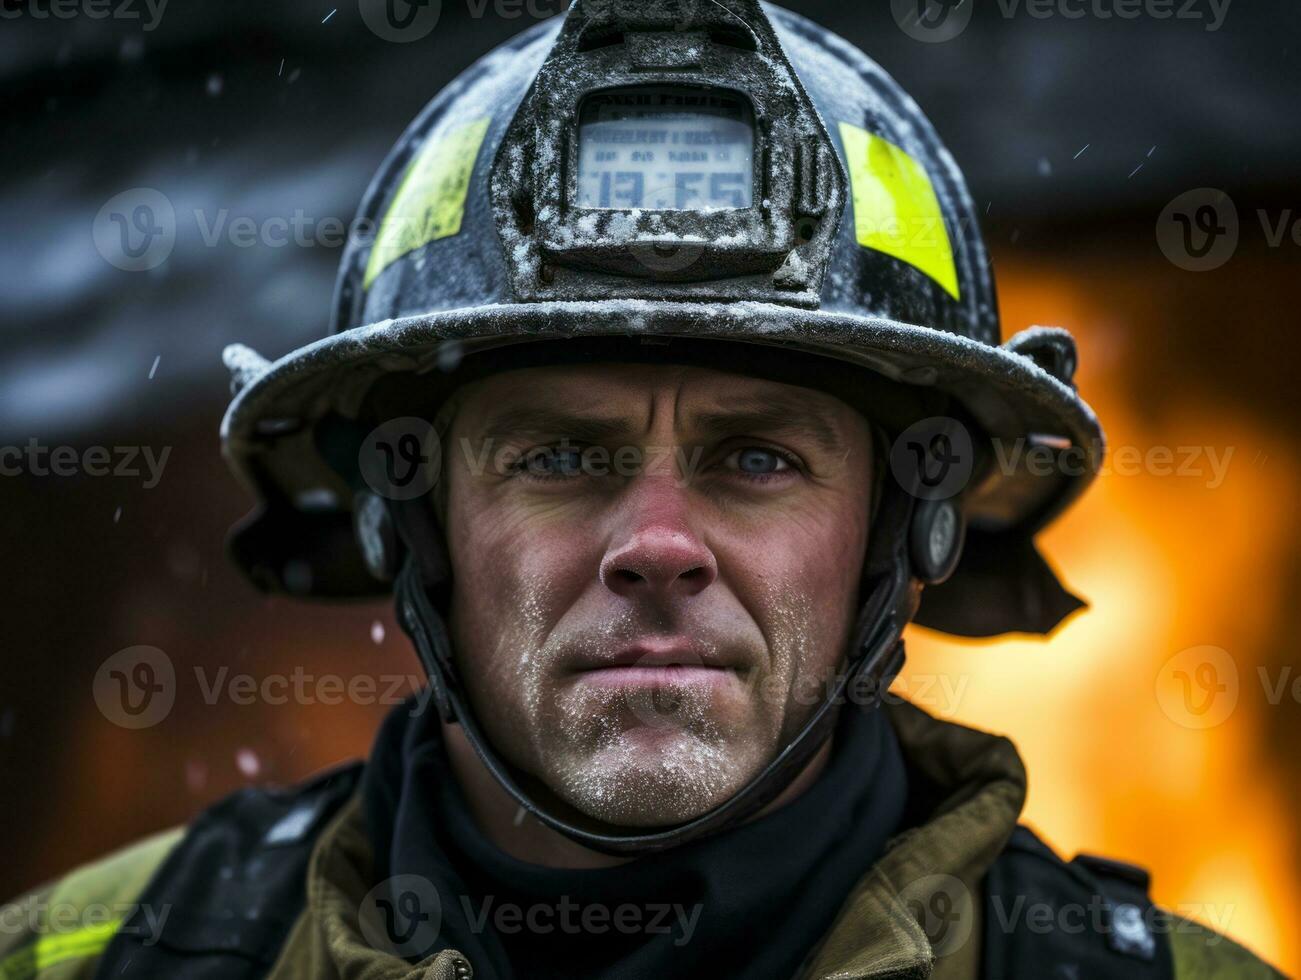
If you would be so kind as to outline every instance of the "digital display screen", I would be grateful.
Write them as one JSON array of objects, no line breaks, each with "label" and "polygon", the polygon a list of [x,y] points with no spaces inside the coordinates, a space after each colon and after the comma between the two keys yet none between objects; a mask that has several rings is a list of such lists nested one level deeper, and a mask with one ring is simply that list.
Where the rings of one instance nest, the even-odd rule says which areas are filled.
[{"label": "digital display screen", "polygon": [[691,211],[732,210],[752,207],[754,188],[754,113],[747,100],[737,94],[719,90],[660,86],[611,90],[590,95],[580,110],[577,207],[595,209],[637,209]]}]

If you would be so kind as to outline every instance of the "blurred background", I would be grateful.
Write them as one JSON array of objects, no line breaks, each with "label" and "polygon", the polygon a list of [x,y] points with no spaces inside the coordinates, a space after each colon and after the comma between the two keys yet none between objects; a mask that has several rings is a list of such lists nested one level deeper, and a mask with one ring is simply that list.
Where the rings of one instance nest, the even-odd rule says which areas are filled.
[{"label": "blurred background", "polygon": [[[372,173],[411,117],[446,81],[502,40],[563,8],[557,0],[447,0],[424,37],[395,39],[367,26],[366,4],[69,0],[0,4],[0,173],[0,447],[17,447],[0,482],[4,657],[0,659],[0,896],[8,897],[144,833],[180,822],[242,784],[289,781],[367,751],[391,684],[409,694],[420,670],[384,604],[329,607],[262,598],[238,578],[221,553],[224,531],[251,505],[221,462],[217,428],[229,394],[220,351],[237,340],[275,357],[324,333],[340,243]],[[1300,11],[1284,0],[1148,2],[1124,18],[1111,0],[981,1],[956,37],[930,37],[896,5],[807,0],[791,5],[865,48],[920,101],[967,173],[995,256],[1006,334],[1036,323],[1070,327],[1082,344],[1081,389],[1103,418],[1113,447],[1107,474],[1041,544],[1067,582],[1093,604],[1050,640],[959,643],[915,630],[900,691],[935,712],[1014,737],[1032,774],[1027,820],[1061,852],[1095,851],[1149,866],[1157,900],[1231,933],[1289,972],[1300,972],[1301,705],[1298,415],[1296,284],[1301,265]],[[128,730],[97,706],[95,681],[110,656],[141,644],[161,649],[176,672],[176,703],[155,725]],[[162,193],[175,211],[175,239],[167,259],[146,272],[118,268],[96,246],[108,203],[142,187]],[[282,705],[212,694],[238,674],[263,679],[299,675],[385,678],[371,696]]]}]

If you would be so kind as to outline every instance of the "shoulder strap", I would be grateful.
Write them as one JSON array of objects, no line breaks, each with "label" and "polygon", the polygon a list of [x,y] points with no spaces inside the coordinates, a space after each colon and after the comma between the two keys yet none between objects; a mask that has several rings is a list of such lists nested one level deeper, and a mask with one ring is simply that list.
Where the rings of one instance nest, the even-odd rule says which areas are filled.
[{"label": "shoulder strap", "polygon": [[1149,875],[1136,866],[1084,854],[1066,863],[1025,827],[1017,827],[1007,847],[987,874],[985,902],[985,978],[992,980],[1032,977],[1047,980],[1089,980],[1098,976],[1122,980],[1174,980],[1167,916],[1148,897]]},{"label": "shoulder strap", "polygon": [[301,786],[286,790],[248,789],[230,796],[203,813],[177,844],[138,899],[138,905],[104,952],[96,976],[103,979],[127,976],[169,977],[173,980],[235,979],[261,977],[270,969],[304,905],[306,870],[317,834],[356,790],[363,764],[357,763],[328,772]]}]

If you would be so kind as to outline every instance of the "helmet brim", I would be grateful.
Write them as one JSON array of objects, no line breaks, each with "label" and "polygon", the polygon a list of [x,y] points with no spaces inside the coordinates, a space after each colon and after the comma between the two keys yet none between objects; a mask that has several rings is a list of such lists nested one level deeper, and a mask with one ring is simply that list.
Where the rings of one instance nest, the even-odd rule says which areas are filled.
[{"label": "helmet brim", "polygon": [[[989,529],[1035,531],[1083,492],[1101,464],[1102,432],[1094,413],[1075,390],[1025,355],[928,328],[889,320],[755,303],[707,304],[610,301],[606,302],[517,304],[461,309],[393,320],[345,331],[306,346],[273,363],[236,394],[222,422],[223,448],[238,473],[258,489],[269,474],[281,495],[292,499],[312,491],[335,488],[339,476],[304,436],[327,414],[351,418],[376,380],[395,372],[434,372],[454,358],[509,344],[602,337],[679,337],[784,347],[857,364],[893,381],[942,391],[956,398],[985,433],[1004,447],[987,486],[971,488],[968,504],[975,522]],[[1064,467],[1038,466],[1033,476],[1039,487],[1007,495],[1009,479],[1020,483],[1021,461],[1031,446],[1081,450],[1083,463]]]}]

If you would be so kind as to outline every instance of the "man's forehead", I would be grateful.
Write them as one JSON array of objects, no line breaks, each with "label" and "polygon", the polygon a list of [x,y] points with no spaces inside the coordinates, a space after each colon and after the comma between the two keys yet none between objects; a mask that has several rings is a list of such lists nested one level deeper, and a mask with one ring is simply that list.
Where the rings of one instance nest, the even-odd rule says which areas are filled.
[{"label": "man's forehead", "polygon": [[570,364],[508,372],[477,383],[461,404],[461,423],[485,435],[506,436],[513,432],[534,432],[566,428],[566,422],[583,423],[595,435],[615,436],[645,428],[664,413],[671,413],[675,428],[698,430],[803,427],[832,449],[840,445],[848,428],[855,426],[857,414],[836,397],[812,389],[709,368],[663,364]]},{"label": "man's forehead", "polygon": [[796,414],[824,414],[845,407],[839,399],[819,391],[747,375],[687,365],[601,364],[530,368],[502,373],[479,383],[464,406],[483,419],[505,410],[560,410],[588,415],[609,416],[653,409],[655,403],[670,398],[694,416],[749,412],[775,405]]},{"label": "man's forehead", "polygon": [[827,454],[842,455],[862,438],[870,438],[863,418],[834,396],[795,385],[692,366],[610,364],[528,369],[498,375],[475,386],[458,410],[456,429],[465,437],[495,441],[566,438],[595,443],[637,438],[669,416],[675,433],[680,437],[713,439],[747,435],[809,440]]}]

